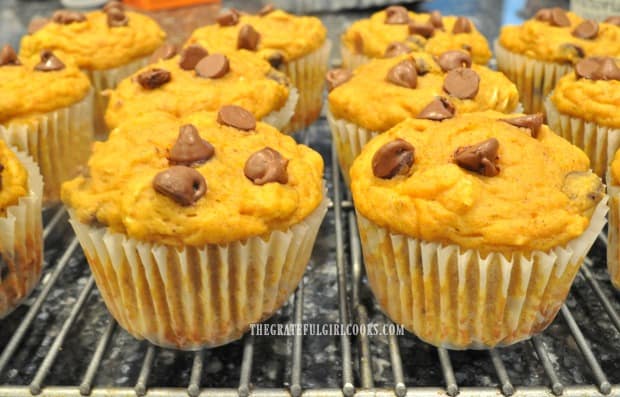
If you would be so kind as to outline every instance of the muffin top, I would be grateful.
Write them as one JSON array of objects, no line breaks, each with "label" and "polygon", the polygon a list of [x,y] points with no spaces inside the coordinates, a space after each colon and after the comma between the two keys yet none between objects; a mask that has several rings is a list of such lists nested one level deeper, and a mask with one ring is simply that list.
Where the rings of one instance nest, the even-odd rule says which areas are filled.
[{"label": "muffin top", "polygon": [[181,117],[200,110],[215,111],[225,104],[239,105],[250,111],[256,118],[260,119],[284,106],[289,96],[289,84],[286,77],[272,68],[270,64],[255,54],[245,50],[230,52],[226,54],[209,54],[201,47],[192,46],[171,59],[161,60],[142,69],[130,77],[123,80],[111,94],[106,116],[108,127],[113,128],[126,119],[152,111],[163,111]]},{"label": "muffin top", "polygon": [[564,245],[585,231],[595,207],[604,195],[604,188],[599,178],[589,170],[589,160],[582,151],[554,133],[542,123],[542,115],[509,115],[489,111],[462,115],[439,123],[427,120],[408,119],[387,132],[371,139],[351,168],[351,188],[356,208],[365,217],[394,233],[441,244],[456,244],[463,248],[502,253],[544,251]]},{"label": "muffin top", "polygon": [[34,21],[29,30],[31,33],[22,38],[21,43],[20,54],[27,57],[38,53],[43,49],[63,51],[73,57],[80,68],[90,70],[101,70],[113,68],[126,64],[139,58],[147,56],[157,49],[164,42],[165,34],[154,20],[144,15],[132,12],[124,11],[121,3],[109,2],[104,11],[95,11],[84,14],[73,11],[63,10],[55,12],[49,21]]},{"label": "muffin top", "polygon": [[4,141],[0,140],[0,215],[5,217],[7,208],[18,203],[19,199],[28,194],[28,175],[26,170],[17,157],[7,145]]},{"label": "muffin top", "polygon": [[607,56],[620,56],[620,27],[616,21],[617,17],[611,17],[604,22],[598,22],[584,19],[571,12],[567,12],[559,8],[541,9],[533,18],[526,21],[521,26],[506,26],[502,27],[499,38],[499,43],[508,50],[539,60],[553,62],[576,62],[583,57],[596,55]]},{"label": "muffin top", "polygon": [[[428,111],[441,97],[448,112],[444,117],[450,117],[455,114],[486,110],[495,110],[508,113],[514,111],[518,104],[519,95],[515,85],[502,74],[472,63],[471,57],[465,51],[448,51],[436,57],[423,53],[407,54],[385,59],[375,59],[351,72],[341,71],[327,73],[328,87],[334,87],[328,96],[330,110],[335,118],[349,121],[370,131],[383,132],[409,117],[433,117],[433,113]],[[336,72],[338,79],[332,79]]]},{"label": "muffin top", "polygon": [[323,161],[319,154],[266,124],[256,121],[249,112],[237,106],[224,106],[217,113],[201,112],[180,118],[162,112],[136,117],[119,125],[105,142],[96,142],[88,166],[88,175],[76,178],[62,185],[62,200],[75,211],[80,222],[102,225],[141,241],[177,246],[188,245],[222,244],[264,235],[275,230],[284,230],[306,218],[323,200]]},{"label": "muffin top", "polygon": [[18,57],[12,47],[5,45],[0,52],[0,92],[9,94],[0,95],[0,124],[8,124],[38,114],[53,111],[73,104],[83,99],[90,90],[90,83],[88,77],[80,71],[71,58],[59,53],[54,53],[47,51],[28,57],[24,56]]},{"label": "muffin top", "polygon": [[318,18],[306,16],[296,16],[267,6],[256,15],[251,15],[232,9],[218,17],[218,23],[197,29],[192,34],[187,44],[200,44],[212,52],[225,52],[238,49],[244,49],[255,51],[269,61],[276,67],[283,63],[296,60],[320,48],[326,40],[326,29]]},{"label": "muffin top", "polygon": [[470,53],[474,62],[478,64],[486,64],[492,55],[486,40],[469,19],[455,16],[443,16],[437,11],[430,13],[413,13],[400,6],[391,6],[386,9],[375,13],[369,18],[356,21],[348,28],[342,36],[342,43],[352,52],[375,58],[384,57],[391,47],[400,44],[406,46],[412,51],[424,51],[437,56],[449,50],[466,50]]},{"label": "muffin top", "polygon": [[620,70],[618,60],[610,57],[590,57],[578,62],[575,66],[575,73],[569,73],[559,80],[551,96],[551,100],[560,112],[605,126],[613,128],[620,128]]}]

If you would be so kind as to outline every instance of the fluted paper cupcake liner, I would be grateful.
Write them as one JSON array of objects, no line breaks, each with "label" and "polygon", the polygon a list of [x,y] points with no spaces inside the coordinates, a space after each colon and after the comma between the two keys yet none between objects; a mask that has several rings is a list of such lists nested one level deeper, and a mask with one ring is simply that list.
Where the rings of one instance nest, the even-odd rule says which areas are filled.
[{"label": "fluted paper cupcake liner", "polygon": [[607,263],[608,271],[612,284],[616,289],[620,290],[620,187],[613,180],[610,170],[608,168],[607,173],[607,183],[609,199],[609,216],[608,233],[607,256]]},{"label": "fluted paper cupcake liner", "polygon": [[309,261],[316,236],[330,200],[324,199],[317,209],[301,222],[284,231],[273,231],[269,235],[223,245],[178,248],[141,242],[103,227],[92,226],[79,222],[70,209],[71,222],[89,263],[97,285],[109,310],[122,327],[138,339],[146,339],[157,345],[185,350],[193,350],[225,344],[241,337],[251,325],[270,317],[283,305],[296,288]]},{"label": "fluted paper cupcake liner", "polygon": [[20,198],[17,204],[6,208],[5,215],[0,217],[0,318],[6,317],[22,300],[28,296],[37,283],[42,272],[43,254],[42,219],[41,215],[42,207],[43,182],[38,166],[29,156],[16,150],[17,159],[27,169],[29,194]]},{"label": "fluted paper cupcake liner", "polygon": [[286,74],[297,89],[299,94],[299,99],[292,119],[284,131],[288,133],[292,133],[304,129],[315,121],[320,115],[323,102],[323,92],[325,76],[328,68],[328,60],[331,47],[331,42],[327,40],[320,48],[301,58],[286,64],[281,67],[281,71]]},{"label": "fluted paper cupcake liner", "polygon": [[451,349],[484,349],[513,344],[544,330],[554,319],[566,297],[572,282],[588,251],[606,222],[607,202],[606,197],[596,208],[586,231],[565,246],[555,248],[547,252],[535,251],[530,254],[516,253],[509,258],[500,253],[490,253],[484,258],[478,250],[463,249],[456,245],[443,245],[391,233],[388,229],[378,226],[358,213],[358,222],[368,280],[372,290],[381,307],[390,318],[430,344]]},{"label": "fluted paper cupcake liner", "polygon": [[289,95],[285,104],[282,108],[277,110],[273,111],[265,116],[261,121],[271,125],[277,129],[282,131],[287,129],[295,112],[295,109],[299,99],[299,95],[298,90],[294,87],[292,85],[289,89]]},{"label": "fluted paper cupcake liner", "polygon": [[90,151],[90,146],[93,140],[93,122],[92,118],[93,106],[93,95],[92,90],[84,99],[70,106],[54,111],[34,116],[23,122],[16,122],[6,125],[0,125],[0,139],[31,156],[38,165],[45,180],[43,198],[45,204],[52,204],[60,200],[60,187],[63,182],[76,176],[81,166],[86,164]]},{"label": "fluted paper cupcake liner", "polygon": [[362,54],[358,54],[353,52],[347,47],[341,43],[341,49],[342,67],[351,71],[364,64],[370,62],[371,58],[366,56]]},{"label": "fluted paper cupcake liner", "polygon": [[560,113],[560,112],[554,104],[550,94],[545,101],[545,107],[547,123],[552,130],[573,144],[581,148],[590,158],[592,170],[603,178],[609,163],[613,158],[620,145],[620,129],[616,129],[604,126],[576,117]]},{"label": "fluted paper cupcake liner", "polygon": [[520,100],[526,113],[544,112],[544,101],[547,96],[554,88],[559,78],[573,71],[573,64],[567,64],[541,61],[509,51],[496,41],[494,46],[498,69],[502,72],[516,85],[520,95]]}]

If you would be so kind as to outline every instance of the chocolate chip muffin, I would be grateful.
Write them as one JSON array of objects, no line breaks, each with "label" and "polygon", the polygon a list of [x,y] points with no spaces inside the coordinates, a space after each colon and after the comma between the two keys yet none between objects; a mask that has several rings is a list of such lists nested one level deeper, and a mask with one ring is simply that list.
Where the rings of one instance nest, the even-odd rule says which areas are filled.
[{"label": "chocolate chip muffin", "polygon": [[95,143],[87,174],[63,184],[62,197],[70,212],[72,224],[83,248],[107,307],[121,326],[137,338],[145,338],[158,345],[188,350],[223,344],[241,337],[250,325],[268,317],[281,307],[295,289],[303,274],[328,203],[323,188],[323,162],[320,155],[266,124],[257,121],[249,111],[234,105],[225,105],[216,113],[200,112],[180,118],[161,112],[132,118],[112,131],[108,141]]},{"label": "chocolate chip muffin", "polygon": [[512,344],[544,330],[555,317],[586,254],[605,224],[606,198],[600,178],[589,169],[588,158],[582,151],[551,131],[537,115],[510,115],[490,111],[462,115],[440,122],[410,118],[371,140],[351,167],[351,190],[357,215],[369,283],[380,305],[392,319],[431,344],[455,349],[486,348]]},{"label": "chocolate chip muffin", "polygon": [[606,178],[610,200],[609,201],[609,214],[607,254],[607,262],[608,270],[612,284],[616,288],[620,291],[620,150],[617,150],[614,154],[610,156],[610,166],[607,172]]}]

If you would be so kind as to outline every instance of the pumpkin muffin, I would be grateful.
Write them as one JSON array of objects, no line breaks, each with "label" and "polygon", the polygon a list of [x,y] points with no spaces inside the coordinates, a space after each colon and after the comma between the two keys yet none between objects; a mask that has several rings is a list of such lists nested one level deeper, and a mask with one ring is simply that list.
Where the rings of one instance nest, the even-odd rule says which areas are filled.
[{"label": "pumpkin muffin", "polygon": [[113,88],[124,78],[131,74],[147,63],[150,55],[164,43],[165,34],[155,21],[142,14],[126,11],[121,1],[109,1],[102,10],[85,13],[67,10],[56,11],[48,20],[33,20],[29,29],[29,34],[21,39],[20,55],[27,57],[34,56],[44,50],[60,51],[74,58],[76,63],[90,78],[95,90],[95,125],[100,136],[105,137],[105,127],[103,117],[107,102],[104,95],[105,90]]},{"label": "pumpkin muffin", "polygon": [[18,57],[10,46],[5,45],[0,52],[0,92],[9,94],[0,95],[0,138],[19,150],[27,153],[38,163],[45,181],[44,198],[46,203],[51,204],[59,200],[60,188],[61,183],[76,176],[79,167],[85,164],[88,157],[93,136],[92,105],[92,91],[88,77],[82,73],[72,60],[64,54],[47,51],[28,57],[24,56]]},{"label": "pumpkin muffin", "polygon": [[589,170],[588,158],[582,151],[554,133],[537,116],[510,115],[489,111],[463,115],[440,122],[410,118],[371,140],[351,167],[351,189],[356,210],[369,283],[382,308],[392,319],[431,344],[456,349],[478,349],[513,344],[544,330],[557,314],[588,251],[605,224],[606,198],[600,178]]},{"label": "pumpkin muffin", "polygon": [[375,59],[351,72],[343,69],[330,71],[327,76],[329,93],[328,98],[328,117],[343,174],[348,182],[348,171],[353,161],[367,142],[374,136],[388,130],[409,117],[419,117],[440,120],[449,118],[456,114],[487,110],[495,110],[506,113],[514,112],[518,106],[518,93],[515,86],[504,75],[474,63],[469,54],[463,51],[448,51],[435,57],[425,53],[410,53],[387,59]]},{"label": "pumpkin muffin", "polygon": [[88,166],[88,174],[63,184],[62,196],[71,216],[71,220],[107,306],[117,321],[131,334],[161,346],[190,350],[223,344],[241,337],[250,325],[268,317],[281,307],[295,289],[303,274],[328,203],[323,188],[323,162],[320,155],[266,124],[256,121],[250,112],[237,106],[227,104],[216,113],[202,112],[179,118],[163,112],[134,117],[119,125],[105,142],[96,142]]},{"label": "pumpkin muffin", "polygon": [[318,118],[322,108],[324,77],[327,68],[330,46],[326,29],[318,18],[306,16],[296,16],[266,5],[257,15],[251,15],[232,9],[220,15],[215,24],[199,28],[192,33],[186,45],[199,44],[211,52],[228,52],[239,49],[254,51],[270,62],[274,67],[287,75],[299,93],[299,99],[291,124],[284,132],[292,132],[305,128]]},{"label": "pumpkin muffin", "polygon": [[606,176],[607,183],[610,200],[609,205],[610,210],[609,215],[607,255],[607,265],[612,284],[620,291],[620,150],[617,150],[610,158],[611,163]]},{"label": "pumpkin muffin", "polygon": [[113,128],[128,118],[154,111],[164,111],[180,117],[199,111],[216,111],[225,104],[234,104],[246,108],[257,118],[279,129],[284,128],[289,122],[293,114],[298,95],[296,90],[285,75],[273,69],[267,61],[253,53],[245,50],[231,52],[226,54],[216,53],[209,54],[202,47],[195,46],[186,48],[179,56],[174,56],[170,59],[163,59],[140,70],[121,82],[116,89],[110,93],[110,100],[106,115],[106,122],[109,128]]},{"label": "pumpkin muffin", "polygon": [[573,70],[573,65],[585,57],[594,56],[620,56],[620,26],[613,23],[613,19],[609,19],[605,22],[598,22],[584,19],[573,13],[557,8],[540,10],[532,19],[525,21],[521,26],[504,26],[496,43],[495,50],[499,70],[503,72],[518,86],[525,112],[530,113],[543,111],[543,103],[546,97],[553,89],[560,78]]},{"label": "pumpkin muffin", "polygon": [[391,6],[383,10],[375,13],[369,18],[357,21],[350,26],[341,37],[341,53],[344,67],[352,70],[374,58],[390,57],[409,52],[426,52],[436,56],[450,50],[463,50],[469,52],[474,63],[485,65],[490,59],[492,55],[487,41],[468,18],[453,16],[442,16],[438,10],[429,14],[425,13],[414,13],[401,6]]}]

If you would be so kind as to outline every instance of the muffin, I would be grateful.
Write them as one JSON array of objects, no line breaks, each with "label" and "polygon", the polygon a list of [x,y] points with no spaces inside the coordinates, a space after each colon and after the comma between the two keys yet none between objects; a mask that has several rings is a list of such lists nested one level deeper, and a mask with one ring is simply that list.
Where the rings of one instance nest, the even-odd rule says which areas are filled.
[{"label": "muffin", "polygon": [[31,158],[24,153],[12,150],[4,141],[0,140],[0,302],[0,318],[4,317],[12,311],[25,298],[29,295],[40,278],[43,262],[43,244],[41,211],[42,189],[43,182],[38,168]]},{"label": "muffin", "polygon": [[330,48],[330,43],[327,39],[326,29],[318,18],[306,16],[295,16],[266,5],[257,15],[251,15],[232,9],[218,17],[217,23],[197,29],[192,34],[187,44],[200,44],[211,52],[228,52],[232,50],[243,49],[256,52],[267,60],[277,69],[287,75],[300,94],[292,121],[284,132],[292,132],[305,128],[318,118],[322,107],[324,80]]},{"label": "muffin", "polygon": [[607,265],[611,281],[615,288],[620,289],[620,150],[617,150],[610,158],[611,163],[606,178],[610,200],[609,205],[610,210],[609,215],[607,255]]},{"label": "muffin", "polygon": [[96,130],[100,137],[105,137],[104,113],[107,101],[104,95],[107,89],[114,88],[119,81],[131,74],[147,63],[150,55],[164,43],[165,34],[155,21],[142,14],[126,11],[120,1],[111,1],[100,11],[95,11],[84,14],[74,11],[64,10],[56,11],[49,20],[33,20],[29,29],[29,34],[23,37],[21,41],[20,55],[27,57],[37,55],[43,50],[61,51],[74,58],[76,63],[89,77],[95,89],[94,113]]},{"label": "muffin", "polygon": [[543,112],[543,103],[546,97],[553,89],[560,78],[573,70],[573,65],[584,57],[595,56],[612,56],[616,57],[620,55],[620,26],[614,25],[613,20],[598,23],[591,20],[585,20],[573,13],[557,8],[540,10],[532,19],[526,21],[520,26],[503,26],[495,46],[495,52],[499,70],[505,73],[518,87],[525,113]]},{"label": "muffin", "polygon": [[396,322],[430,344],[455,349],[480,349],[513,344],[544,330],[554,319],[586,254],[605,224],[606,198],[600,178],[589,170],[588,158],[582,151],[554,133],[535,116],[509,115],[489,111],[462,115],[442,122],[409,119],[371,140],[351,167],[352,189],[369,284],[383,310]]},{"label": "muffin", "polygon": [[59,200],[61,183],[76,176],[79,168],[86,163],[93,138],[92,105],[92,91],[88,77],[82,73],[72,60],[63,54],[46,51],[30,57],[17,57],[12,47],[5,45],[0,53],[0,92],[4,93],[0,98],[0,139],[28,154],[38,163],[45,181],[43,197],[46,203],[51,204]]},{"label": "muffin", "polygon": [[383,10],[375,13],[369,18],[357,21],[350,26],[341,37],[341,52],[343,63],[343,67],[352,70],[374,58],[384,58],[411,52],[426,52],[436,56],[451,50],[463,50],[469,52],[474,63],[485,65],[490,59],[492,55],[487,41],[470,20],[464,17],[450,16],[442,16],[439,11],[434,11],[430,14],[409,12],[406,8],[399,6],[391,6]]},{"label": "muffin", "polygon": [[223,105],[234,104],[249,110],[255,117],[279,129],[285,127],[293,114],[298,95],[296,89],[291,86],[286,76],[275,70],[262,58],[251,52],[244,50],[224,54],[218,53],[208,54],[202,47],[194,46],[186,49],[178,56],[161,60],[138,71],[121,82],[116,89],[110,93],[110,100],[106,115],[106,122],[109,128],[113,128],[128,118],[154,111],[164,111],[180,117],[199,111],[216,111]]},{"label": "muffin", "polygon": [[323,188],[323,162],[320,155],[266,124],[256,121],[246,109],[227,104],[216,113],[200,112],[181,118],[160,112],[131,118],[112,131],[107,141],[95,143],[87,174],[63,184],[62,197],[69,210],[72,224],[83,248],[107,307],[121,326],[137,338],[145,338],[157,345],[187,350],[220,345],[241,337],[251,324],[266,319],[281,307],[295,289],[303,274],[328,203]]},{"label": "muffin", "polygon": [[504,75],[473,63],[468,53],[461,51],[448,51],[436,57],[423,53],[406,54],[387,59],[375,59],[351,72],[342,69],[329,72],[327,78],[331,91],[328,96],[329,111],[328,118],[343,175],[348,182],[348,170],[361,149],[373,136],[388,130],[409,117],[417,117],[441,120],[457,114],[488,110],[495,110],[506,113],[514,112],[518,106],[518,93],[515,86]]},{"label": "muffin", "polygon": [[575,72],[567,74],[559,80],[555,88],[545,102],[545,109],[549,126],[556,132],[586,152],[590,159],[592,168],[599,176],[603,176],[616,151],[620,146],[620,118],[618,114],[620,110],[620,69],[615,59],[608,57],[590,57],[578,62],[575,66]]}]

